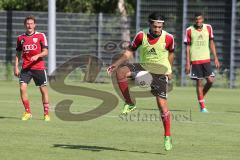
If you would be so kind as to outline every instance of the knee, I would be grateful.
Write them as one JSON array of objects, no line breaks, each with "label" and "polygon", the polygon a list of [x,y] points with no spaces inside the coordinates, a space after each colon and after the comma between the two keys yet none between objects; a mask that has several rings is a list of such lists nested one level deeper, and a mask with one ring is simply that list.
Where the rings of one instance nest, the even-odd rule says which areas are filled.
[{"label": "knee", "polygon": [[162,99],[164,98],[157,97],[157,101],[158,107],[161,112],[167,112],[168,111],[167,100],[168,99]]},{"label": "knee", "polygon": [[215,77],[211,77],[207,79],[207,83],[211,85],[212,85],[215,79],[213,78]]},{"label": "knee", "polygon": [[24,92],[26,92],[27,86],[25,85],[21,85],[20,87],[20,91],[23,93]]},{"label": "knee", "polygon": [[122,80],[120,79],[125,79],[127,76],[126,77],[127,73],[127,69],[124,67],[120,67],[122,68],[118,68],[116,72],[117,78],[117,79]]},{"label": "knee", "polygon": [[203,83],[202,85],[202,80],[198,80],[196,81],[197,87],[202,87]]},{"label": "knee", "polygon": [[40,89],[40,93],[41,91],[42,95],[44,95],[48,94],[48,91],[46,86],[41,86]]}]

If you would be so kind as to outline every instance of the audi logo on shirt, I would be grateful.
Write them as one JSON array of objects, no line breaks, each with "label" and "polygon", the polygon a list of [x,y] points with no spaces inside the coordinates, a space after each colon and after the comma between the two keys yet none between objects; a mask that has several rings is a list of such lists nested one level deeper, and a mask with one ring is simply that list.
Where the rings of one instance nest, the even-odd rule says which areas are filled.
[{"label": "audi logo on shirt", "polygon": [[26,51],[37,50],[37,45],[35,44],[30,44],[28,45],[23,45],[23,50]]}]

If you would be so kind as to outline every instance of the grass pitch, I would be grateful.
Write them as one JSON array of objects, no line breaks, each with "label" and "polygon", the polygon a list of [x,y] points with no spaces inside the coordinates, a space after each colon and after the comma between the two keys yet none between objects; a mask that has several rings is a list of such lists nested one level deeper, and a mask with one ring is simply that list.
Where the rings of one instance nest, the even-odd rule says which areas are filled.
[{"label": "grass pitch", "polygon": [[[137,110],[127,117],[119,116],[120,108],[124,103],[120,100],[118,106],[111,112],[96,119],[85,121],[70,122],[61,120],[55,115],[54,108],[57,103],[66,98],[74,100],[70,111],[75,113],[88,111],[96,107],[102,101],[91,98],[79,96],[60,94],[50,89],[51,111],[51,122],[44,122],[40,93],[37,87],[30,85],[28,92],[29,92],[33,117],[30,121],[21,121],[20,118],[24,110],[20,100],[18,82],[1,82],[0,84],[1,91],[0,94],[0,123],[1,127],[0,136],[0,159],[5,160],[22,160],[26,159],[43,160],[48,160],[52,159],[61,160],[99,160],[103,159],[110,160],[130,160],[134,159],[143,160],[155,159],[200,160],[211,160],[230,159],[235,160],[240,159],[240,99],[239,100],[240,90],[218,89],[213,88],[209,93],[206,99],[206,103],[210,113],[206,114],[200,113],[199,111],[194,88],[175,88],[169,95],[169,105],[172,112],[172,124],[173,150],[166,152],[163,148],[163,128],[154,98],[141,98],[137,99]],[[116,95],[111,84],[82,84],[77,84],[100,90],[108,91]]]}]

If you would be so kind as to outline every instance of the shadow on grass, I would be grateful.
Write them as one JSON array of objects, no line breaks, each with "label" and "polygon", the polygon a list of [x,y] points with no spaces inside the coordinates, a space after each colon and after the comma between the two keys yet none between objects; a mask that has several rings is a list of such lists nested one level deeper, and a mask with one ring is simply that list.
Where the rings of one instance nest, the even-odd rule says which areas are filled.
[{"label": "shadow on grass", "polygon": [[225,112],[234,113],[240,113],[240,111],[227,111]]},{"label": "shadow on grass", "polygon": [[0,119],[16,119],[20,120],[20,118],[18,117],[14,117],[4,116],[0,116]]},{"label": "shadow on grass", "polygon": [[69,149],[77,149],[90,151],[94,152],[107,151],[105,150],[110,151],[126,152],[138,153],[147,154],[149,154],[164,155],[166,154],[153,152],[144,151],[128,150],[115,148],[109,147],[94,146],[82,145],[76,145],[60,144],[54,144],[54,147]]},{"label": "shadow on grass", "polygon": [[[3,119],[13,119],[22,121],[21,118],[22,117],[16,117],[4,116],[0,116],[0,120]],[[42,119],[40,118],[32,118],[29,120],[27,121],[43,121],[43,117]]]}]

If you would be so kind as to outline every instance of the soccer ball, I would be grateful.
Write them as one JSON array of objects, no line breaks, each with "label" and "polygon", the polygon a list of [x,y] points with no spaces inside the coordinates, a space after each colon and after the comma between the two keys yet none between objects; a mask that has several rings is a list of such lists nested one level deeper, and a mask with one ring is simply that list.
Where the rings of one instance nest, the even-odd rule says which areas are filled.
[{"label": "soccer ball", "polygon": [[147,71],[141,71],[137,73],[135,77],[135,84],[143,88],[147,88],[150,87],[153,79],[151,74]]}]

